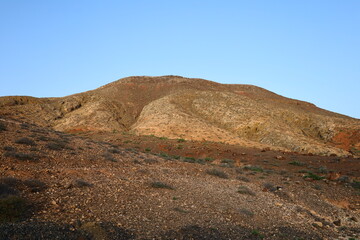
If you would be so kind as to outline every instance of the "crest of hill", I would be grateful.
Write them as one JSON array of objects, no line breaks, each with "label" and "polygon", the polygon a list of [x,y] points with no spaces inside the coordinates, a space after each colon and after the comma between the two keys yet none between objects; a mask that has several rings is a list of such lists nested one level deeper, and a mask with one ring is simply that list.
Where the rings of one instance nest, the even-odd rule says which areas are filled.
[{"label": "crest of hill", "polygon": [[360,120],[355,119],[318,108],[314,105],[306,102],[286,98],[256,86],[239,84],[222,84],[202,79],[194,79],[177,76],[167,76],[153,77],[144,76],[124,78],[90,91],[60,98],[4,97],[0,99],[0,114],[15,117],[21,117],[38,124],[52,127],[57,130],[72,132],[95,131],[130,131],[139,135],[153,135],[172,138],[181,138],[193,140],[222,142],[249,146],[262,147],[326,155],[332,154],[347,155],[349,150],[356,154],[360,146]]}]

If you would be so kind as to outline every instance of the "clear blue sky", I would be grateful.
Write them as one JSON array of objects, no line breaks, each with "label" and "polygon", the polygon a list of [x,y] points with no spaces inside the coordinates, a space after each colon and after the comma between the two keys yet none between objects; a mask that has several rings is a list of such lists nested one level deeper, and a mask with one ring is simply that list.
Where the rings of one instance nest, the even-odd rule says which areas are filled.
[{"label": "clear blue sky", "polygon": [[114,1],[102,0],[0,0],[0,79],[1,83],[0,96],[11,95],[28,95],[40,97],[53,96],[63,96],[93,89],[123,77],[137,75],[179,75],[187,77],[197,77],[224,83],[253,84],[275,92],[284,96],[311,102],[322,108],[360,118],[360,0],[302,0],[296,1],[282,0],[190,0],[118,0]]}]

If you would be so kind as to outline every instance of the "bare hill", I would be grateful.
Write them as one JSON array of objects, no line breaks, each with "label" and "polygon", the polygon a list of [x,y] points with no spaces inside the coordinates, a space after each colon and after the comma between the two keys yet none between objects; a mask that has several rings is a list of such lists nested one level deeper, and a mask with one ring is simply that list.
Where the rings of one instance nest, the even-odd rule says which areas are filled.
[{"label": "bare hill", "polygon": [[360,120],[331,112],[318,108],[314,105],[306,102],[286,98],[261,88],[249,85],[233,85],[221,84],[201,79],[192,79],[175,76],[165,76],[161,77],[130,77],[119,80],[94,90],[60,98],[4,97],[0,98],[0,115],[22,118],[42,126],[48,126],[60,131],[75,132],[99,131],[114,132],[128,131],[141,135],[153,135],[171,138],[180,138],[192,140],[221,142],[261,148],[269,147],[275,149],[327,155],[333,154],[340,155],[359,154],[360,144]]},{"label": "bare hill", "polygon": [[[92,139],[61,132],[5,117],[0,120],[0,239],[72,239],[76,240],[159,239],[195,239],[199,240],[258,239],[278,240],[299,239],[355,239],[360,235],[359,168],[359,159],[321,156],[309,156],[293,153],[266,151],[219,143],[167,139],[153,136],[137,136],[130,133],[96,133]],[[109,142],[94,140],[103,137]],[[167,150],[157,154],[157,150]]]}]

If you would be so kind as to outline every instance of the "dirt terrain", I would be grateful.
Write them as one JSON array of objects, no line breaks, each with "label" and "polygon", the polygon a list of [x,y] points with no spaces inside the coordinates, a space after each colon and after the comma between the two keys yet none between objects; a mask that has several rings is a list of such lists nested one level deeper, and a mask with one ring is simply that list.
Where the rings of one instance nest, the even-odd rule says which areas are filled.
[{"label": "dirt terrain", "polygon": [[201,79],[193,79],[176,76],[134,77],[124,78],[94,90],[60,98],[38,98],[23,96],[0,97],[0,239],[18,240],[27,239],[56,239],[93,240],[128,239],[144,240],[157,239],[276,239],[337,239],[352,240],[360,238],[360,120],[327,111],[305,102],[289,99],[255,86],[221,84]]},{"label": "dirt terrain", "polygon": [[360,234],[360,161],[355,157],[315,156],[286,152],[244,147],[222,143],[161,138],[153,136],[139,136],[127,133],[94,133],[68,134],[3,116],[0,120],[0,222],[0,239],[357,239]]},{"label": "dirt terrain", "polygon": [[259,87],[241,84],[232,85],[213,82],[201,79],[194,79],[175,76],[163,76],[161,77],[130,77],[119,80],[94,90],[61,98],[37,98],[21,96],[7,97],[0,98],[0,114],[4,116],[19,118],[38,125],[52,128],[59,131],[76,132],[96,131],[117,132],[127,131],[139,135],[154,135],[159,137],[176,138],[200,141],[212,141],[251,147],[263,148],[268,147],[273,150],[284,150],[328,156],[334,154],[341,156],[360,155],[360,120],[341,115],[318,108],[313,104],[283,97]]}]

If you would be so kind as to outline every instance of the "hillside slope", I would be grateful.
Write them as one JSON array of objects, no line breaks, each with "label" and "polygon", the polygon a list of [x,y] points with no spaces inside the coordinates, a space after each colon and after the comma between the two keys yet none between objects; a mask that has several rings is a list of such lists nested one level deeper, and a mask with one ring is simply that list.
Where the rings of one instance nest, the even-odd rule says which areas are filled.
[{"label": "hillside slope", "polygon": [[192,79],[175,76],[165,76],[161,77],[130,77],[119,80],[94,90],[61,98],[6,97],[0,98],[0,115],[21,117],[36,124],[52,127],[57,130],[70,132],[101,131],[113,132],[124,131],[130,131],[140,135],[153,135],[172,138],[180,138],[204,141],[216,141],[233,144],[263,148],[267,147],[285,150],[326,155],[334,154],[338,155],[359,154],[360,144],[360,120],[334,113],[318,108],[312,104],[283,97],[261,88],[249,85],[233,85],[221,84],[201,79]]}]

